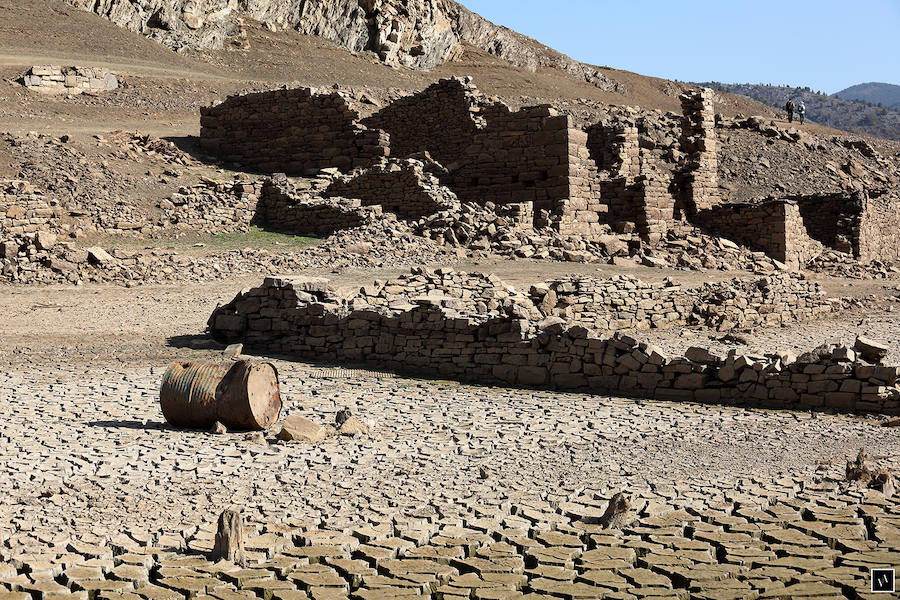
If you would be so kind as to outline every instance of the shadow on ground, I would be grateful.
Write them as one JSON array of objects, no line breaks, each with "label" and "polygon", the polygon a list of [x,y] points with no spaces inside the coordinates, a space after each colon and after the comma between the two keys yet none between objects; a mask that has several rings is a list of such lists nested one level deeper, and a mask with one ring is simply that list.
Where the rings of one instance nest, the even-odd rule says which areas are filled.
[{"label": "shadow on ground", "polygon": [[121,421],[117,420],[107,420],[105,421],[94,421],[87,423],[91,427],[115,429],[150,430],[175,429],[167,423],[163,421],[147,421],[146,423],[141,421],[125,420]]},{"label": "shadow on ground", "polygon": [[214,168],[223,168],[228,170],[263,176],[271,175],[271,173],[227,161],[223,161],[203,150],[200,145],[200,137],[189,135],[187,136],[166,136],[161,139],[172,143],[180,150],[191,156],[194,159],[206,166]]},{"label": "shadow on ground", "polygon": [[227,346],[216,341],[205,334],[188,334],[168,337],[165,344],[169,347],[182,349],[205,350],[224,350]]}]

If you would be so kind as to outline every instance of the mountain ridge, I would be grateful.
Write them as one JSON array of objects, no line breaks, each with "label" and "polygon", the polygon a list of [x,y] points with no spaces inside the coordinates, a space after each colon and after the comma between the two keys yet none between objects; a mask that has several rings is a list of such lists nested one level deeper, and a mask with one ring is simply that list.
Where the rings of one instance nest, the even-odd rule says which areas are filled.
[{"label": "mountain ridge", "polygon": [[868,102],[872,104],[885,106],[889,108],[900,109],[900,85],[878,82],[868,82],[851,86],[832,95],[847,100],[856,100]]}]

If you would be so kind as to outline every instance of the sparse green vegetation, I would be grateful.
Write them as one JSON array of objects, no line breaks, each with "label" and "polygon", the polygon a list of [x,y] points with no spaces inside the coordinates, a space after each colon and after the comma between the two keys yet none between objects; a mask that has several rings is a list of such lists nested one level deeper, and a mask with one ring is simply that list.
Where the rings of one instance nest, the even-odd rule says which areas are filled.
[{"label": "sparse green vegetation", "polygon": [[248,248],[278,251],[292,251],[315,245],[321,241],[315,238],[291,235],[268,230],[253,225],[247,232],[240,232],[213,234],[198,232],[182,232],[176,237],[169,237],[150,239],[127,235],[106,235],[89,237],[80,241],[79,245],[84,247],[97,245],[106,249],[146,250],[153,248],[191,254],[203,254]]},{"label": "sparse green vegetation", "polygon": [[240,249],[245,247],[268,249],[295,249],[302,248],[317,244],[320,240],[315,238],[286,234],[264,229],[253,225],[248,232],[227,233],[211,235],[207,244],[211,249],[219,250]]}]

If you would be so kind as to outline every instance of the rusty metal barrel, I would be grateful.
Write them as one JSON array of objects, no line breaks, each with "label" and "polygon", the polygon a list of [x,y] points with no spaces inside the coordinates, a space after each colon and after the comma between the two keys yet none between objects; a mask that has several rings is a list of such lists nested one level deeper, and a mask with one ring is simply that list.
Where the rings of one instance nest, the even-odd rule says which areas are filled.
[{"label": "rusty metal barrel", "polygon": [[248,431],[264,430],[277,421],[282,407],[277,370],[272,364],[245,360],[221,362],[175,362],[170,364],[163,377],[160,392],[160,402],[163,414],[167,422],[177,427],[194,428],[210,428],[217,420],[229,429]]}]

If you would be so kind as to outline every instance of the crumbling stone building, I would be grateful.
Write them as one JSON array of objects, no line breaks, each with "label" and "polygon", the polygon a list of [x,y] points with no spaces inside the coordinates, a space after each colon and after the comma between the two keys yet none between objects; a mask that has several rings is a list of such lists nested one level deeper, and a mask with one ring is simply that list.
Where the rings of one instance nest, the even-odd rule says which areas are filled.
[{"label": "crumbling stone building", "polygon": [[[516,110],[481,93],[469,78],[450,78],[395,101],[363,120],[340,93],[317,94],[308,89],[282,90],[229,98],[225,103],[202,111],[201,146],[218,156],[261,171],[299,175],[328,166],[356,176],[357,181],[340,186],[368,206],[390,195],[391,181],[403,179],[400,172],[384,163],[414,157],[428,164],[429,171],[463,203],[530,206],[519,213],[531,215],[531,227],[551,227],[562,235],[595,238],[613,231],[638,233],[647,244],[659,241],[677,222],[686,222],[749,245],[795,268],[803,265],[825,246],[849,252],[861,259],[900,260],[898,241],[883,232],[898,225],[897,199],[887,193],[858,199],[788,198],[743,205],[724,204],[719,189],[716,120],[711,90],[697,90],[681,95],[683,114],[677,135],[677,158],[662,160],[642,152],[642,137],[636,122],[615,118],[584,126],[548,105],[531,106]],[[382,207],[401,216],[421,216],[429,210],[428,195],[405,191]],[[310,223],[304,233],[331,229]],[[285,230],[283,222],[270,225]]]},{"label": "crumbling stone building", "polygon": [[359,116],[339,93],[317,94],[306,87],[288,90],[278,90],[231,97],[217,106],[201,109],[201,147],[206,151],[239,163],[248,168],[270,173],[279,172],[302,174],[307,171],[331,167],[347,170],[371,164],[388,153],[386,136],[380,131],[367,129],[358,123]]}]

